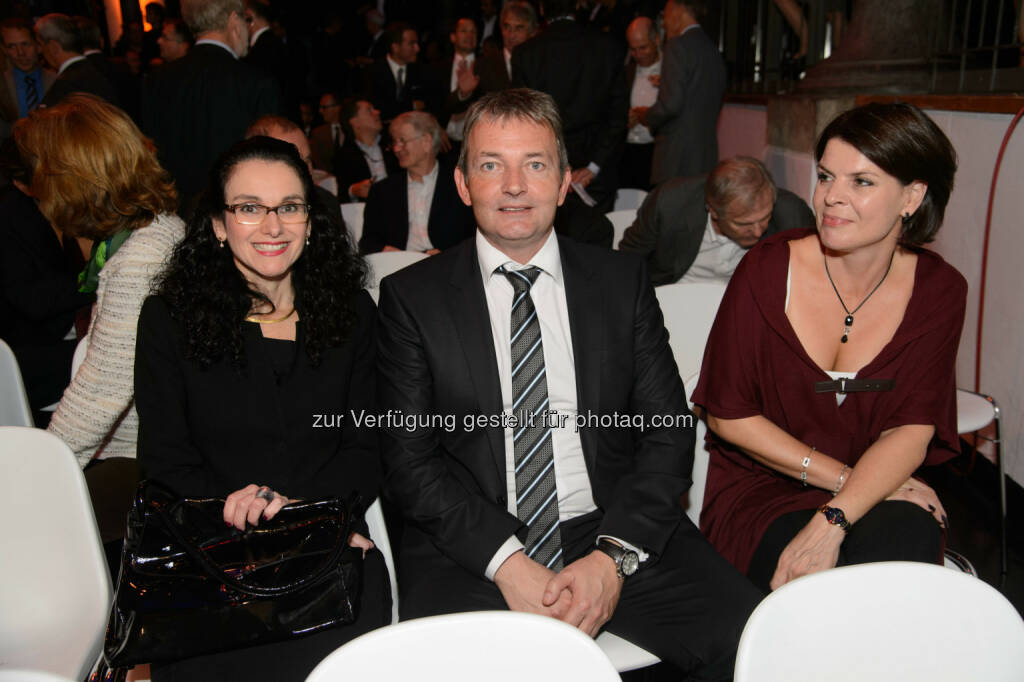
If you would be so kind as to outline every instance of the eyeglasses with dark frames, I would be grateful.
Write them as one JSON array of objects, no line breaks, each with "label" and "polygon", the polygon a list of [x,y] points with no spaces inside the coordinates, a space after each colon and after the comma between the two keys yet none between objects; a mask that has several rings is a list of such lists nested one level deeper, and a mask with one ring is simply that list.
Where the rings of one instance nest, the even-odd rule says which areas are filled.
[{"label": "eyeglasses with dark frames", "polygon": [[257,225],[262,223],[269,213],[276,213],[280,222],[287,224],[296,224],[305,222],[309,215],[309,205],[304,203],[287,203],[274,207],[270,207],[260,204],[247,202],[230,205],[225,205],[225,209],[231,212],[239,223],[247,225]]}]

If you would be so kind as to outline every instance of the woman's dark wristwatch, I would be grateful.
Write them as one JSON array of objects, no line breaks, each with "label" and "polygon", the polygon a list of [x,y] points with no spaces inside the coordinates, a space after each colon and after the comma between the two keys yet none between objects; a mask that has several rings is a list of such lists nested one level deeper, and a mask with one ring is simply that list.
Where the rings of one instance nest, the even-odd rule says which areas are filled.
[{"label": "woman's dark wristwatch", "polygon": [[848,532],[851,525],[849,521],[847,520],[843,511],[836,507],[831,507],[824,503],[817,511],[823,513],[828,523],[840,527],[844,532]]},{"label": "woman's dark wristwatch", "polygon": [[603,537],[597,542],[596,549],[601,551],[608,555],[615,563],[618,577],[623,578],[631,576],[635,574],[639,567],[639,558],[637,553],[631,550],[621,546]]}]

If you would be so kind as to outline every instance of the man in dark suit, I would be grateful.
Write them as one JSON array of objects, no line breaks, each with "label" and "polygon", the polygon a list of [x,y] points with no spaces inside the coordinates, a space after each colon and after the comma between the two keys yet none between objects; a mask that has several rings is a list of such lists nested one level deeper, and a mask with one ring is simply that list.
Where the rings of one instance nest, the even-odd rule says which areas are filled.
[{"label": "man in dark suit", "polygon": [[735,648],[744,622],[761,595],[712,549],[684,514],[679,501],[690,482],[694,430],[659,308],[640,259],[553,236],[554,210],[569,190],[570,174],[554,101],[542,93],[514,88],[484,97],[469,110],[466,144],[455,176],[461,198],[472,206],[479,228],[475,238],[387,277],[382,281],[379,314],[379,403],[385,416],[381,431],[387,494],[406,518],[398,561],[402,619],[483,608],[528,611],[558,618],[593,636],[604,627],[703,679],[731,679]]},{"label": "man in dark suit", "polygon": [[282,93],[287,91],[290,82],[294,81],[295,75],[288,72],[289,62],[287,49],[284,43],[271,28],[271,22],[275,20],[275,11],[271,3],[264,0],[246,0],[245,18],[250,31],[249,50],[245,58],[247,63],[275,78]]},{"label": "man in dark suit", "polygon": [[198,41],[186,56],[155,71],[146,84],[143,107],[143,130],[156,142],[161,162],[175,180],[183,206],[207,184],[209,170],[217,156],[233,143],[241,139],[249,123],[261,115],[282,113],[279,89],[273,79],[239,61],[248,51],[248,36],[242,0],[182,0],[182,15]]},{"label": "man in dark suit", "polygon": [[407,112],[398,116],[390,126],[392,147],[403,172],[392,174],[370,187],[364,215],[363,232],[359,245],[361,253],[402,250],[421,251],[432,255],[451,247],[470,236],[474,230],[473,213],[459,200],[453,177],[453,168],[437,159],[441,143],[441,130],[435,118],[427,112]]},{"label": "man in dark suit", "polygon": [[57,72],[57,78],[42,99],[41,106],[52,106],[60,102],[66,95],[76,92],[83,92],[95,95],[116,106],[121,104],[114,85],[86,59],[83,53],[82,41],[74,20],[66,15],[53,13],[44,16],[35,23],[35,31],[43,57]]},{"label": "man in dark suit", "polygon": [[636,109],[638,121],[650,128],[655,137],[651,181],[655,185],[671,177],[696,175],[709,172],[718,160],[717,121],[726,84],[726,68],[716,45],[700,26],[697,19],[705,13],[704,0],[666,0],[664,20],[666,36],[658,97],[653,107]]},{"label": "man in dark suit", "polygon": [[8,62],[8,68],[2,72],[0,87],[0,139],[6,138],[15,121],[26,116],[40,104],[44,95],[56,78],[55,72],[41,67],[38,48],[31,26],[22,20],[11,18],[0,23],[0,41]]},{"label": "man in dark suit", "polygon": [[333,172],[336,154],[344,141],[344,135],[340,122],[341,99],[337,92],[329,91],[320,96],[318,108],[319,113],[324,122],[312,130],[309,140],[312,150],[313,166],[318,169]]},{"label": "man in dark suit", "polygon": [[367,100],[351,96],[342,101],[339,115],[344,141],[334,160],[333,171],[337,179],[339,196],[349,195],[347,201],[365,201],[372,185],[400,171],[397,159],[382,137],[383,128],[379,111]]},{"label": "man in dark suit", "polygon": [[542,10],[549,23],[543,32],[518,47],[513,54],[513,82],[550,94],[557,103],[561,114],[574,182],[584,188],[597,202],[602,211],[610,211],[617,187],[617,166],[626,132],[628,100],[623,71],[624,52],[619,42],[605,33],[579,25],[574,18],[575,2],[571,0],[544,0]]},{"label": "man in dark suit", "polygon": [[410,24],[396,23],[389,25],[384,36],[388,46],[388,55],[364,70],[365,81],[364,90],[387,123],[402,112],[413,110],[431,110],[436,95],[432,80],[417,60],[420,49],[417,31]]},{"label": "man in dark suit", "polygon": [[719,163],[708,176],[670,179],[658,186],[646,197],[634,223],[626,232],[619,246],[620,251],[636,253],[647,258],[652,284],[656,286],[678,281],[727,280],[746,251],[760,240],[783,230],[816,226],[813,214],[804,201],[787,190],[777,188],[770,174],[760,161],[749,157],[736,157]]}]

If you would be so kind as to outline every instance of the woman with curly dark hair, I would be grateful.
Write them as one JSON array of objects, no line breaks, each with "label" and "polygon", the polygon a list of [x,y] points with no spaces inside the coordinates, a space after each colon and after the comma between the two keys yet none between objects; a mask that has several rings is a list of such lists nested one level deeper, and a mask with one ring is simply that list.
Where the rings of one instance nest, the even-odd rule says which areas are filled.
[{"label": "woman with curly dark hair", "polygon": [[[229,149],[214,166],[210,182],[156,290],[143,306],[138,333],[135,392],[140,417],[139,462],[144,477],[164,484],[185,497],[225,497],[224,522],[241,529],[272,517],[289,501],[359,493],[367,504],[376,497],[381,476],[375,431],[356,427],[352,416],[373,409],[375,305],[363,288],[366,266],[353,252],[344,232],[311,198],[313,190],[311,175],[292,144],[256,136]],[[363,549],[366,558],[361,613],[356,623],[289,641],[154,666],[153,679],[242,679],[250,674],[273,680],[303,679],[321,659],[346,640],[389,621],[384,563],[362,524],[348,544]]]}]

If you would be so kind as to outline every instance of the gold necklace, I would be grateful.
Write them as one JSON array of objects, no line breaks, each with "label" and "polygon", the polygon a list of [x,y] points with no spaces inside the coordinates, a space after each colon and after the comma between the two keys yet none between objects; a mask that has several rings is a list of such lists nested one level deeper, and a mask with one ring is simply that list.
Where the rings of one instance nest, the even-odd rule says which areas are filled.
[{"label": "gold necklace", "polygon": [[283,322],[292,316],[295,312],[294,306],[285,316],[274,319],[260,319],[253,316],[247,316],[244,321],[260,324],[271,324]]}]

